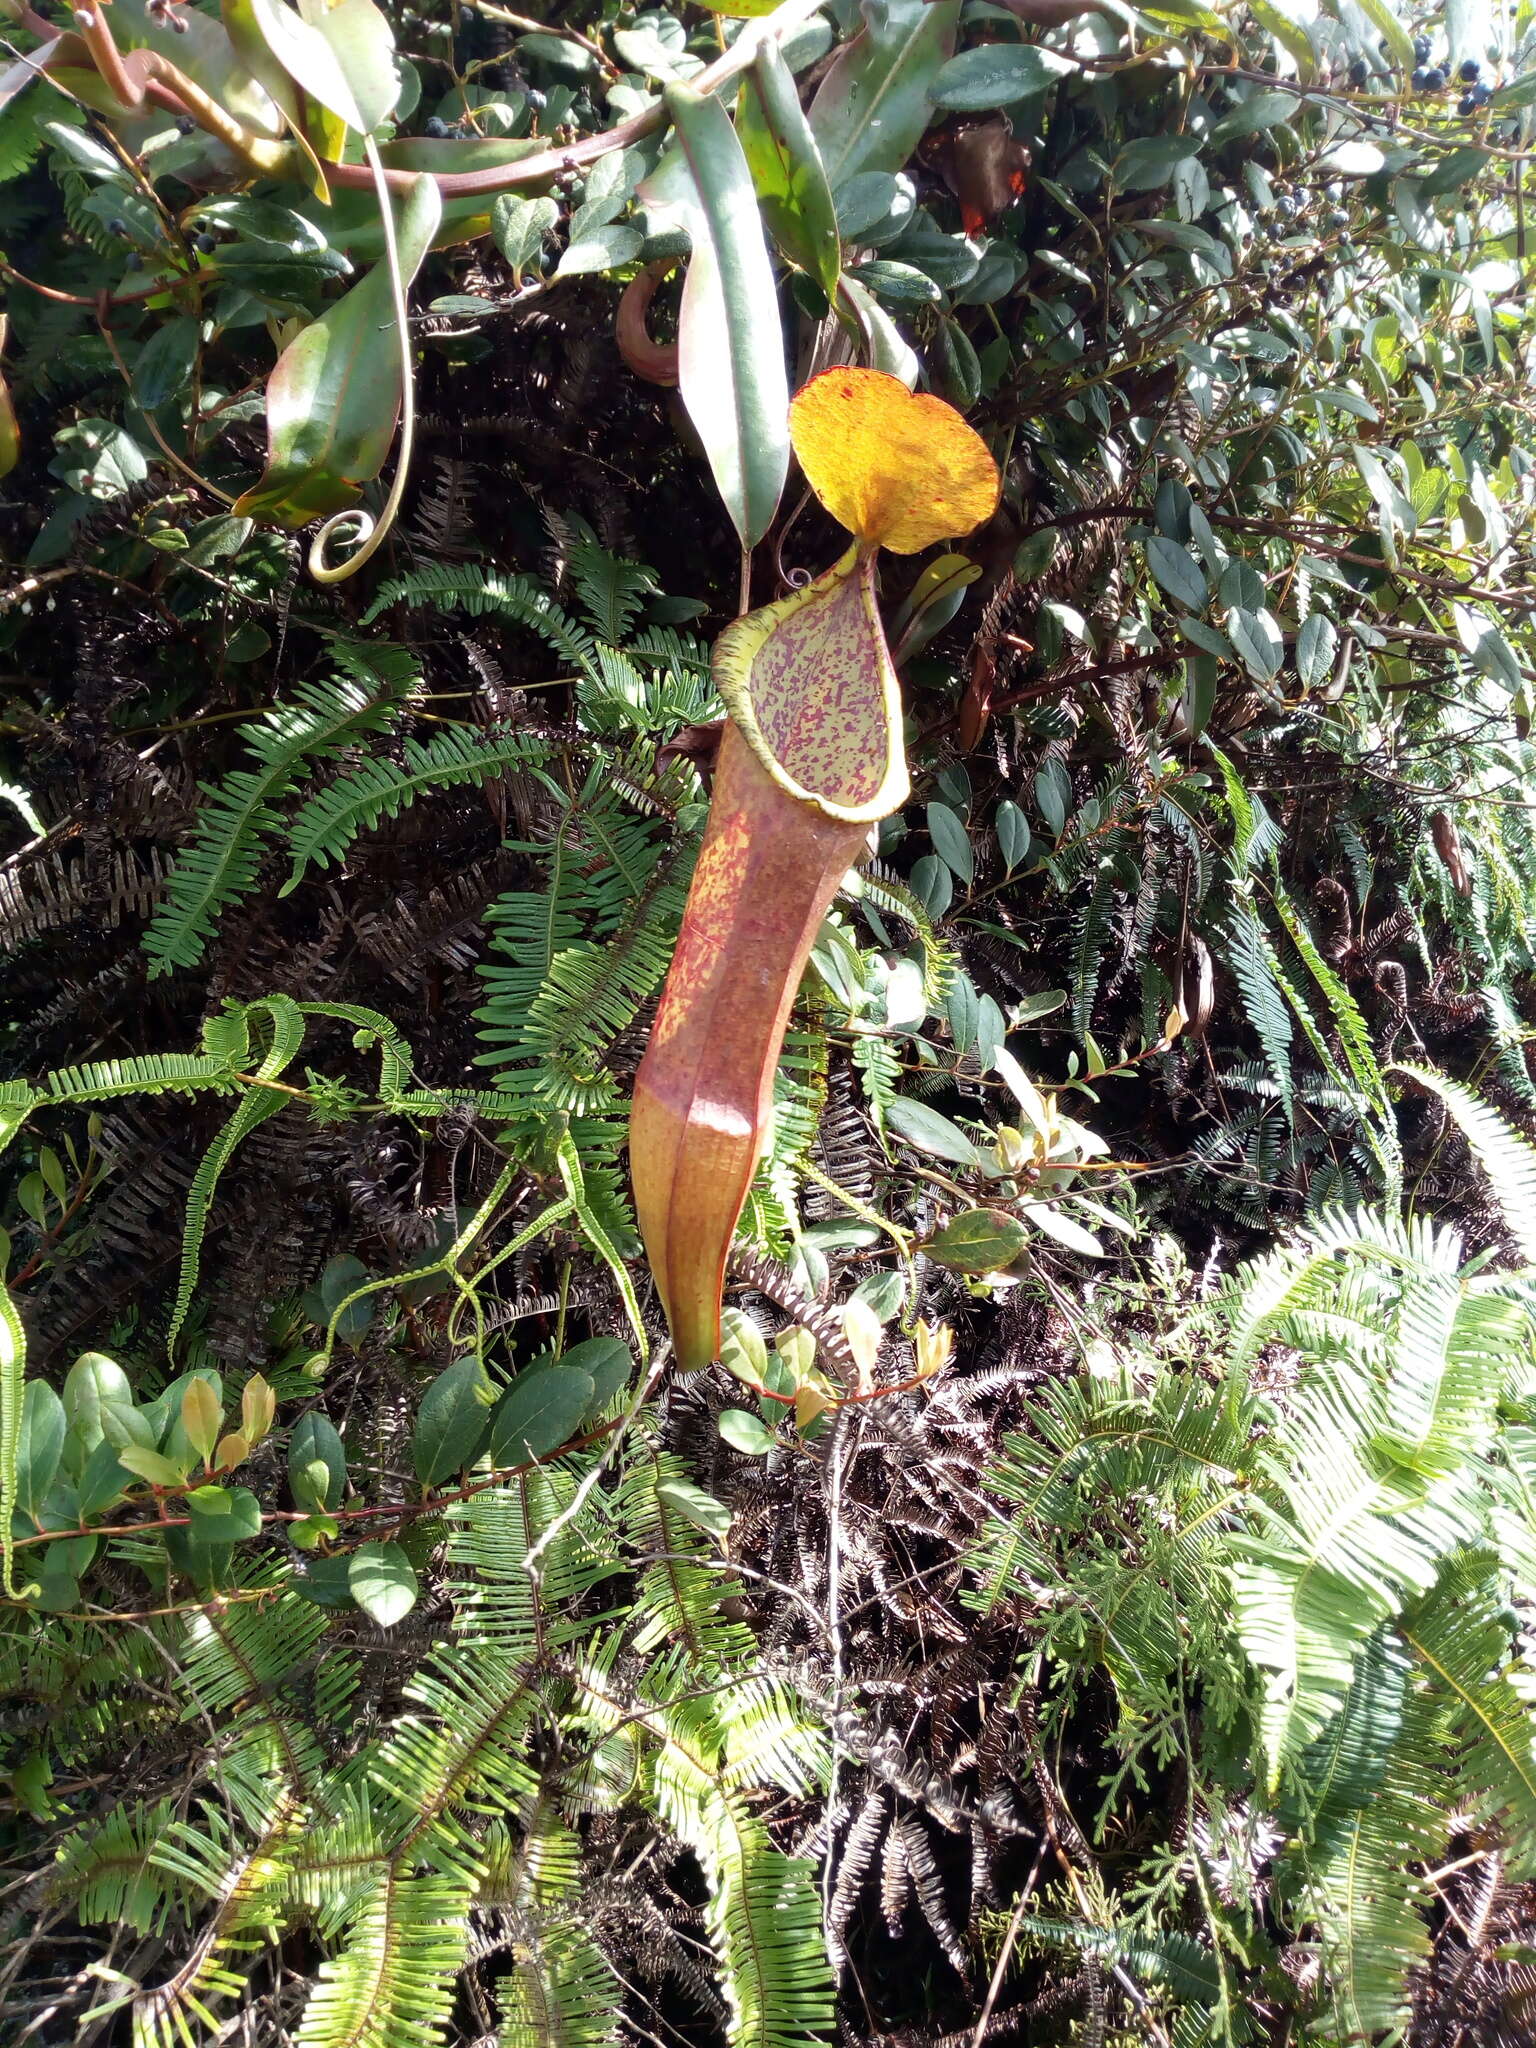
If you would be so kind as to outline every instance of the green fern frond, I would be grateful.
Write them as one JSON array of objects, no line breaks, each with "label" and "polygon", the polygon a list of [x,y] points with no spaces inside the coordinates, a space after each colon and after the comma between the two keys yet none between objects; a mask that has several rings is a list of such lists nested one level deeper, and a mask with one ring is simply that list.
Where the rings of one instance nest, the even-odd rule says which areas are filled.
[{"label": "green fern frond", "polygon": [[192,838],[165,879],[166,901],[147,926],[143,942],[154,976],[196,965],[223,910],[254,887],[266,841],[281,829],[283,820],[274,806],[292,790],[304,765],[328,759],[359,736],[385,731],[396,717],[400,700],[418,678],[414,665],[403,650],[376,645],[364,651],[338,644],[334,651],[343,673],[325,682],[305,682],[296,687],[294,703],[277,708],[249,731],[246,739],[255,766],[231,772],[220,785],[209,789]]},{"label": "green fern frond", "polygon": [[589,536],[572,542],[565,557],[583,609],[597,636],[611,647],[620,646],[626,639],[646,599],[658,593],[659,587],[653,571],[614,555]]},{"label": "green fern frond", "polygon": [[290,829],[291,870],[279,893],[291,894],[311,865],[339,864],[358,835],[377,826],[383,817],[396,817],[426,791],[466,784],[481,785],[510,771],[532,776],[541,786],[552,787],[541,771],[550,751],[547,744],[534,736],[520,733],[482,734],[453,726],[425,742],[406,739],[401,762],[376,756],[314,796],[297,814]]},{"label": "green fern frond", "polygon": [[200,1266],[201,1248],[219,1178],[241,1143],[259,1125],[288,1106],[289,1096],[263,1084],[277,1080],[300,1050],[305,1034],[304,1016],[291,997],[273,995],[247,1006],[246,1016],[262,1016],[269,1025],[270,1043],[241,1102],[206,1152],[189,1187],[177,1288],[166,1341],[168,1353],[174,1353],[175,1343],[192,1304]]},{"label": "green fern frond", "polygon": [[497,2048],[613,2048],[618,2040],[622,1994],[617,1975],[587,1931],[574,1921],[542,1919],[511,1977],[499,1981],[498,1992],[503,2014]]},{"label": "green fern frond", "polygon": [[593,683],[601,682],[593,636],[574,622],[538,583],[529,578],[466,566],[432,563],[384,583],[363,618],[368,625],[394,604],[427,605],[441,611],[460,610],[471,616],[502,616],[540,636],[568,666]]},{"label": "green fern frond", "polygon": [[445,2041],[464,1950],[471,1891],[465,1881],[445,1875],[407,1876],[387,1864],[370,1889],[339,1954],[322,1963],[297,2036],[297,2048],[418,2048]]},{"label": "green fern frond", "polygon": [[1524,1258],[1536,1264],[1536,1147],[1510,1129],[1509,1125],[1465,1086],[1427,1067],[1395,1061],[1390,1071],[1402,1073],[1443,1102],[1487,1175],[1506,1223]]}]

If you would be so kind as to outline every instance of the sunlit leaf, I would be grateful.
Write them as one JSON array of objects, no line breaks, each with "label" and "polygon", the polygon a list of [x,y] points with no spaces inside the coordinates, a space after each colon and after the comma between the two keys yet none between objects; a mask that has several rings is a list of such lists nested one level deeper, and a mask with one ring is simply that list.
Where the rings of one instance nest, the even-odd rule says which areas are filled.
[{"label": "sunlit leaf", "polygon": [[[285,349],[267,384],[268,461],[261,480],[237,501],[235,512],[294,529],[355,503],[360,485],[379,474],[391,446],[402,395],[400,355],[387,265],[379,264]],[[397,228],[403,279],[408,285],[432,242],[441,204],[434,180],[418,176],[399,207]]]},{"label": "sunlit leaf", "polygon": [[998,503],[1000,480],[996,464],[981,437],[944,400],[908,391],[897,379],[874,370],[847,368],[826,371],[801,388],[791,406],[790,433],[807,481],[830,513],[861,540],[900,553],[914,553],[942,539],[967,534],[992,515]]},{"label": "sunlit leaf", "polygon": [[350,1559],[347,1571],[348,1588],[360,1608],[380,1627],[391,1627],[404,1618],[416,1603],[419,1588],[416,1574],[406,1554],[398,1543],[365,1543]]}]

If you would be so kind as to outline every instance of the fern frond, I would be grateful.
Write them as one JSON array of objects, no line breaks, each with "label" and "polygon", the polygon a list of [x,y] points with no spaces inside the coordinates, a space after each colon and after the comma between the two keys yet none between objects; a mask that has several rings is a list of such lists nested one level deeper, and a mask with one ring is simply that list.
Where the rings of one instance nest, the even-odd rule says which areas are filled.
[{"label": "fern frond", "polygon": [[297,814],[290,829],[291,870],[279,893],[284,896],[296,889],[310,865],[339,864],[358,835],[377,826],[383,817],[396,817],[426,791],[465,784],[481,785],[507,772],[520,772],[551,788],[541,770],[550,753],[548,745],[533,735],[518,733],[483,734],[452,726],[426,742],[406,739],[401,762],[376,756],[317,794]]},{"label": "fern frond", "polygon": [[499,615],[537,634],[573,669],[592,683],[601,682],[593,636],[576,624],[534,579],[462,565],[431,563],[384,583],[363,618],[368,625],[393,604],[428,605],[440,611],[460,610],[471,616]]},{"label": "fern frond", "polygon": [[338,646],[335,653],[345,672],[325,682],[305,682],[296,687],[295,702],[269,713],[246,737],[255,766],[235,771],[209,790],[193,835],[165,879],[166,901],[147,927],[143,942],[155,976],[197,964],[223,910],[254,887],[266,841],[282,827],[275,804],[292,790],[305,763],[328,759],[360,735],[385,731],[395,718],[400,700],[416,680],[416,670],[403,650],[374,645],[365,651]]},{"label": "fern frond", "polygon": [[1507,1226],[1526,1260],[1536,1264],[1536,1147],[1510,1129],[1503,1119],[1460,1083],[1429,1068],[1395,1061],[1390,1071],[1404,1074],[1443,1102],[1487,1175]]}]

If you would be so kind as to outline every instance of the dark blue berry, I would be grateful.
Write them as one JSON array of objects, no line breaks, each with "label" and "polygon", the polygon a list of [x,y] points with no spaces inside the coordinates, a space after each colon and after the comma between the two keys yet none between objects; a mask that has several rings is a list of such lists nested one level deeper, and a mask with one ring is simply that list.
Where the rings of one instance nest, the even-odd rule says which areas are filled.
[{"label": "dark blue berry", "polygon": [[202,232],[195,237],[194,247],[198,252],[206,255],[214,252],[218,245],[216,237],[212,233]]},{"label": "dark blue berry", "polygon": [[1478,80],[1481,69],[1480,61],[1473,59],[1466,59],[1460,66],[1458,75],[1461,81],[1467,84],[1473,84]]},{"label": "dark blue berry", "polygon": [[530,89],[526,95],[527,102],[529,109],[535,113],[541,112],[547,107],[547,95],[542,91],[535,89]]},{"label": "dark blue berry", "polygon": [[1428,72],[1421,66],[1413,71],[1410,82],[1412,89],[1416,92],[1422,92],[1427,88]]},{"label": "dark blue berry", "polygon": [[1441,91],[1446,83],[1446,76],[1444,70],[1438,66],[1426,72],[1424,79],[1424,90],[1432,93]]},{"label": "dark blue berry", "polygon": [[107,222],[108,232],[120,239],[129,239],[130,231],[125,220],[120,217],[114,217]]},{"label": "dark blue berry", "polygon": [[176,118],[174,125],[178,133],[184,136],[189,135],[195,132],[197,124],[191,117],[183,116]]},{"label": "dark blue berry", "polygon": [[1493,90],[1485,82],[1480,82],[1473,87],[1470,97],[1473,99],[1475,107],[1480,108],[1490,103],[1493,97]]},{"label": "dark blue berry", "polygon": [[426,137],[433,139],[442,139],[448,136],[449,132],[448,124],[437,115],[429,117],[424,124],[424,133]]},{"label": "dark blue berry", "polygon": [[1368,69],[1364,60],[1358,58],[1351,63],[1348,72],[1348,81],[1351,87],[1358,90],[1366,85],[1368,77]]},{"label": "dark blue berry", "polygon": [[1422,66],[1427,65],[1431,50],[1430,40],[1425,36],[1421,35],[1415,38],[1413,45],[1413,53],[1415,64]]},{"label": "dark blue berry", "polygon": [[1458,103],[1457,109],[1458,115],[1464,118],[1474,113],[1478,104],[1473,93],[1469,92],[1462,95]]}]

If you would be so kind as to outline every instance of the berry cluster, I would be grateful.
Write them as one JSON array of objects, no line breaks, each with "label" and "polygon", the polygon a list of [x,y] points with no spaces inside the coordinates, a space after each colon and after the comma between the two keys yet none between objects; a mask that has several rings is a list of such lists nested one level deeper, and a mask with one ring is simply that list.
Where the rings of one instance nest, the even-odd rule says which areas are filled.
[{"label": "berry cluster", "polygon": [[[1431,94],[1443,91],[1449,83],[1445,66],[1429,64],[1433,48],[1428,37],[1419,35],[1413,43],[1414,68],[1409,81],[1414,92]],[[1457,77],[1465,89],[1458,102],[1458,113],[1464,117],[1473,115],[1493,99],[1493,89],[1481,80],[1481,63],[1469,57],[1458,66]]]}]

